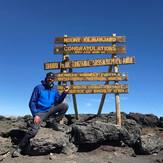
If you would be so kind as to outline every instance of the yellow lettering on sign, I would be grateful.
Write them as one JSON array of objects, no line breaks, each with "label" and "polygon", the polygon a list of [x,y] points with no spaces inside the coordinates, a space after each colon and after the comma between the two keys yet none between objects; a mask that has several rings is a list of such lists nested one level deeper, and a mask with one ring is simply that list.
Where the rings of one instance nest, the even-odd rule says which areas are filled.
[{"label": "yellow lettering on sign", "polygon": [[87,36],[85,37],[57,37],[56,39],[56,43],[98,43],[102,42],[100,43],[111,42],[109,43],[114,42],[125,42],[125,37],[123,36]]},{"label": "yellow lettering on sign", "polygon": [[[84,52],[85,53],[95,52],[99,53],[100,52],[106,52],[106,51],[110,52],[108,51],[112,52],[116,52],[117,50],[117,48],[113,46],[65,46],[64,49],[65,52],[69,52],[73,51],[72,52],[74,51],[76,53]],[[58,50],[57,48],[56,51]]]},{"label": "yellow lettering on sign", "polygon": [[51,69],[68,68],[75,68],[82,67],[99,66],[113,65],[120,64],[131,64],[135,63],[135,58],[133,57],[127,57],[125,58],[109,58],[103,59],[89,60],[73,61],[68,61],[64,63],[54,62],[50,63],[46,63],[45,65],[45,69]]},{"label": "yellow lettering on sign", "polygon": [[117,41],[116,37],[84,37],[83,40],[83,42],[88,42],[86,43],[93,42],[116,42]]},{"label": "yellow lettering on sign", "polygon": [[72,37],[74,38],[69,37],[65,38],[67,37],[64,37],[64,42],[75,42],[73,43],[78,42],[80,42],[80,38],[78,37]]}]

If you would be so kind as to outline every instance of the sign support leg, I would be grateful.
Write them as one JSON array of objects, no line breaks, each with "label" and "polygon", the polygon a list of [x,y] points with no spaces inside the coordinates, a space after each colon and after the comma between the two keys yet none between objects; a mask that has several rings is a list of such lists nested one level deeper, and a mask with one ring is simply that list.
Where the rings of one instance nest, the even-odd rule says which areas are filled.
[{"label": "sign support leg", "polygon": [[[76,119],[78,120],[79,118],[78,112],[77,105],[76,95],[74,94],[72,94],[73,102],[75,114]],[[74,85],[74,82],[72,81],[69,82],[71,83],[69,84]],[[71,69],[70,67],[69,72],[72,73],[72,68]]]},{"label": "sign support leg", "polygon": [[[100,116],[101,114],[104,102],[105,102],[106,94],[102,94],[102,95],[99,107],[97,115]],[[112,66],[110,66],[108,72],[111,72],[112,70]],[[109,84],[109,81],[106,81],[105,84]]]},{"label": "sign support leg", "polygon": [[116,124],[120,126],[121,126],[121,118],[120,105],[120,98],[119,94],[115,94],[116,105],[115,103],[116,107]]}]

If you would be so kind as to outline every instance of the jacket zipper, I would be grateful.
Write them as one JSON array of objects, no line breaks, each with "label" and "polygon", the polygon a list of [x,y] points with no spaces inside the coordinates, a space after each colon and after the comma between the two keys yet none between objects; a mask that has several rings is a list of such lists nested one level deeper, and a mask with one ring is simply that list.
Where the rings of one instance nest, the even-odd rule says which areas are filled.
[{"label": "jacket zipper", "polygon": [[50,90],[48,90],[48,99],[50,99]]}]

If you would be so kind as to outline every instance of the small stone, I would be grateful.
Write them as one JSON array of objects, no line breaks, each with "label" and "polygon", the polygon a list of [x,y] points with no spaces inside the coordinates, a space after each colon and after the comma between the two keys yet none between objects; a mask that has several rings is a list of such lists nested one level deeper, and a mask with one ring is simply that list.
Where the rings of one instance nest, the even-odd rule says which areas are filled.
[{"label": "small stone", "polygon": [[20,157],[21,155],[21,150],[19,148],[17,149],[12,153],[12,157],[15,158],[16,157]]},{"label": "small stone", "polygon": [[133,152],[131,156],[133,157],[136,157],[136,154],[134,153]]},{"label": "small stone", "polygon": [[155,162],[157,163],[161,163],[163,162],[159,159],[156,159]]},{"label": "small stone", "polygon": [[3,161],[4,157],[2,156],[0,156],[0,161]]},{"label": "small stone", "polygon": [[56,159],[56,156],[52,153],[49,154],[49,159],[52,160]]},{"label": "small stone", "polygon": [[115,154],[113,155],[118,156],[118,153],[116,152],[113,153]]}]

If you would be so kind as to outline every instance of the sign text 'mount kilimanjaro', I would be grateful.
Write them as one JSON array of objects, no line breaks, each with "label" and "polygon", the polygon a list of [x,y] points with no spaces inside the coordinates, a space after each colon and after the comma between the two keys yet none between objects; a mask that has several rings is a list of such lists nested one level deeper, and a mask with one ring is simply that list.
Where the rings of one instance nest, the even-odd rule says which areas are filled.
[{"label": "sign text 'mount kilimanjaro'", "polygon": [[[100,93],[128,93],[128,85],[124,84],[126,85],[73,85],[70,87],[69,94],[93,94],[97,93],[95,94]],[[58,86],[58,90],[61,91],[65,90],[64,89],[64,87],[62,86]]]},{"label": "sign text 'mount kilimanjaro'", "polygon": [[135,57],[128,57],[124,58],[109,58],[103,59],[87,60],[72,61],[68,61],[64,63],[65,62],[53,62],[45,63],[44,65],[44,69],[47,70],[53,69],[70,68],[77,68],[84,67],[101,66],[108,66],[112,65],[127,64],[131,64],[135,63]]},{"label": "sign text 'mount kilimanjaro'", "polygon": [[80,37],[72,37],[68,36],[70,37],[58,37],[55,39],[55,43],[105,43],[120,42],[125,42],[126,40],[125,36],[96,36]]},{"label": "sign text 'mount kilimanjaro'", "polygon": [[76,72],[72,73],[57,73],[55,74],[56,78],[55,80],[58,81],[117,81],[128,80],[128,74],[126,73],[118,73],[110,72],[112,73],[105,72],[97,73],[93,72],[85,73],[79,73]]},{"label": "sign text 'mount kilimanjaro'", "polygon": [[126,50],[125,46],[56,46],[54,49],[54,54],[64,54],[62,53],[67,54],[115,54],[119,53],[122,54],[126,53]]}]

